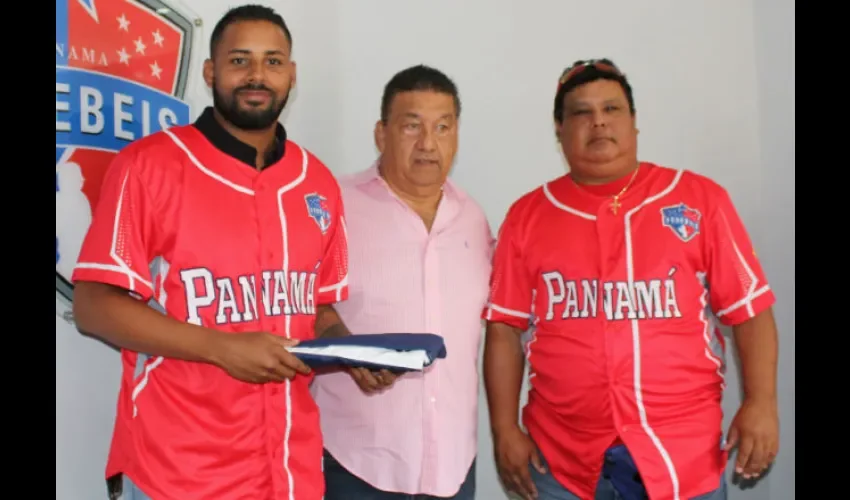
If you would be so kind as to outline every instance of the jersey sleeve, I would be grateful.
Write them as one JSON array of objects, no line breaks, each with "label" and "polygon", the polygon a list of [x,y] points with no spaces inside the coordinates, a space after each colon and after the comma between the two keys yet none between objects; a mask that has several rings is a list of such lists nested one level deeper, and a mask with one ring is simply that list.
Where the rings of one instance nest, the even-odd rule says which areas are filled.
[{"label": "jersey sleeve", "polygon": [[767,281],[748,234],[726,190],[720,188],[711,201],[712,207],[706,220],[707,276],[711,309],[720,321],[729,326],[734,326],[754,317],[774,304],[775,297]]},{"label": "jersey sleeve", "polygon": [[348,251],[347,230],[345,220],[345,211],[341,196],[337,200],[336,216],[332,225],[331,234],[327,244],[320,269],[319,284],[319,290],[317,300],[317,305],[327,305],[347,300],[348,296]]},{"label": "jersey sleeve", "polygon": [[147,302],[154,294],[149,266],[154,252],[153,232],[156,227],[152,204],[136,166],[137,156],[118,154],[110,165],[103,181],[99,199],[93,212],[91,224],[84,239],[71,280],[75,283],[82,281],[98,282],[124,288]]},{"label": "jersey sleeve", "polygon": [[488,303],[481,317],[489,322],[499,322],[524,330],[528,329],[531,316],[533,293],[533,281],[529,275],[523,258],[519,232],[523,222],[516,215],[516,211],[510,210],[499,230],[495,245]]}]

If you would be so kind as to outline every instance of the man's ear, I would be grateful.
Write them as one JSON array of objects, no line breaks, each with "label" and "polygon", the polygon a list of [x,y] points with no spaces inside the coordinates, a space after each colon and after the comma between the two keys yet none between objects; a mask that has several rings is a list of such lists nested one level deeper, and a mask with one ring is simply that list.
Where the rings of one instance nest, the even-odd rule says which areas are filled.
[{"label": "man's ear", "polygon": [[379,152],[383,154],[386,142],[385,132],[386,134],[386,128],[382,120],[379,119],[375,125],[374,132],[374,136],[375,144]]},{"label": "man's ear", "polygon": [[296,84],[297,78],[297,67],[295,62],[291,60],[290,65],[291,63],[292,67],[291,88],[294,88]]},{"label": "man's ear", "polygon": [[214,70],[213,63],[211,59],[205,59],[203,66],[203,77],[206,84],[209,88],[213,87],[214,74]]}]

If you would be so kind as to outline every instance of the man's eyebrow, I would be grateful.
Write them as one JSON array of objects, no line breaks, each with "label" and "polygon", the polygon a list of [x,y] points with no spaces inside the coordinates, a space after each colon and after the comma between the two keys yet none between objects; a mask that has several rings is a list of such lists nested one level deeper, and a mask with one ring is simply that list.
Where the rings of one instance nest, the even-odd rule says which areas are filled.
[{"label": "man's eyebrow", "polygon": [[[578,107],[587,106],[591,105],[591,102],[584,100],[575,100],[567,103],[567,107]],[[601,101],[604,104],[621,104],[620,100],[617,98],[609,98]]]},{"label": "man's eyebrow", "polygon": [[[402,117],[406,118],[410,118],[417,119],[421,118],[421,115],[411,111],[403,113]],[[455,118],[455,113],[449,112],[439,117],[440,120],[447,119],[451,119]]]},{"label": "man's eyebrow", "polygon": [[[229,51],[228,54],[250,54],[253,52],[247,49],[234,48]],[[264,52],[265,55],[277,55],[286,56],[285,52],[279,49],[271,49]]]}]

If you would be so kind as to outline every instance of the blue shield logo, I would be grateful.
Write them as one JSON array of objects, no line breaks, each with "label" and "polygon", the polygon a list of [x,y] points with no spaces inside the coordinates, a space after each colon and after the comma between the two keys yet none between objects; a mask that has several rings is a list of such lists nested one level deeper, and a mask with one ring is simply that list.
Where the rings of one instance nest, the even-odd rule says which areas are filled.
[{"label": "blue shield logo", "polygon": [[701,215],[699,211],[689,207],[683,203],[667,207],[661,209],[662,219],[662,224],[671,229],[676,236],[686,243],[699,234],[700,228]]},{"label": "blue shield logo", "polygon": [[324,235],[331,225],[331,219],[326,198],[314,193],[305,196],[308,214],[317,224]]}]

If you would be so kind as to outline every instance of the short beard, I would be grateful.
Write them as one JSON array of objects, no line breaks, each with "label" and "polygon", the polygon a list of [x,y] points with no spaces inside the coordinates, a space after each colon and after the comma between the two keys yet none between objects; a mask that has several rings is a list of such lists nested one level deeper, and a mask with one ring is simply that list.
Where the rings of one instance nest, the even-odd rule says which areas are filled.
[{"label": "short beard", "polygon": [[237,101],[237,93],[243,90],[271,90],[261,85],[247,85],[234,89],[229,99],[219,92],[213,81],[213,106],[225,120],[240,129],[254,131],[267,129],[277,122],[288,100],[289,90],[280,102],[273,97],[267,109],[245,110],[240,108]]}]

